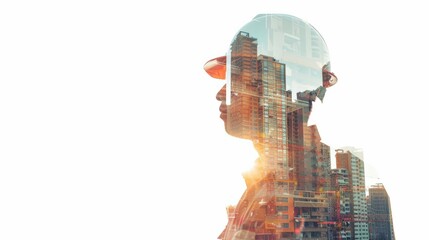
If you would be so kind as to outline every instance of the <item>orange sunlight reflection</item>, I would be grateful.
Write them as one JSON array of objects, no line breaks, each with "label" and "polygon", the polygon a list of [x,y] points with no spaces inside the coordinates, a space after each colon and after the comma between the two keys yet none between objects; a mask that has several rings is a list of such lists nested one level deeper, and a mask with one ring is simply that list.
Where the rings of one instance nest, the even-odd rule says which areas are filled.
[{"label": "orange sunlight reflection", "polygon": [[246,186],[245,181],[242,175],[249,172],[253,169],[258,156],[257,152],[254,147],[251,141],[241,139],[237,138],[229,138],[228,141],[228,156],[225,161],[227,162],[226,165],[229,169],[226,171],[232,174],[231,178],[222,180],[224,185],[228,190],[231,193],[227,200],[226,205],[235,205],[238,201],[245,190]]}]

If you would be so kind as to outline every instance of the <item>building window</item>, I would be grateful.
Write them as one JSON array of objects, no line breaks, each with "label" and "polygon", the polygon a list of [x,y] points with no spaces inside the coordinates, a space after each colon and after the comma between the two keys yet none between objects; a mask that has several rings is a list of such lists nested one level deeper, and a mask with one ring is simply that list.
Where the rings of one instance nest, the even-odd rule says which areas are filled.
[{"label": "building window", "polygon": [[280,202],[288,202],[288,198],[286,197],[277,197],[277,201]]},{"label": "building window", "polygon": [[279,212],[284,211],[288,211],[288,206],[277,206],[277,211]]},{"label": "building window", "polygon": [[281,227],[282,225],[282,228],[289,228],[289,223],[282,223]]}]

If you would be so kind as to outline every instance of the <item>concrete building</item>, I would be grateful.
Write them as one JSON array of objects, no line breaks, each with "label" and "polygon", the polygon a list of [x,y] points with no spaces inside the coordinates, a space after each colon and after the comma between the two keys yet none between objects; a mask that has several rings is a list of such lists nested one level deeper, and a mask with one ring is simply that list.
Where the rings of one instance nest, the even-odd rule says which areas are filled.
[{"label": "concrete building", "polygon": [[393,240],[395,239],[392,214],[390,204],[390,199],[388,194],[382,183],[377,183],[379,184],[374,185],[369,188],[368,203],[369,234],[370,240]]},{"label": "concrete building", "polygon": [[348,173],[349,183],[349,187],[351,190],[352,201],[351,202],[351,210],[352,214],[351,223],[352,229],[352,239],[359,240],[369,240],[368,225],[368,216],[366,200],[365,183],[365,173],[364,164],[363,160],[358,157],[350,151],[345,151],[341,149],[336,149],[336,164],[337,168],[341,168],[346,169]]},{"label": "concrete building", "polygon": [[334,193],[334,195],[331,199],[333,210],[331,213],[332,220],[335,224],[332,230],[334,240],[352,240],[352,227],[351,225],[352,213],[351,209],[352,195],[350,188],[348,172],[346,169],[331,169],[331,189]]}]

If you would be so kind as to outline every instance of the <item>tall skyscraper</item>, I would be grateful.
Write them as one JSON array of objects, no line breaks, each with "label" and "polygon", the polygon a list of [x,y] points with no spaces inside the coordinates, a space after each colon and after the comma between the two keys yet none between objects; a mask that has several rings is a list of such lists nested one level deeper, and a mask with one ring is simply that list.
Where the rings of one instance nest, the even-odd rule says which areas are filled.
[{"label": "tall skyscraper", "polygon": [[352,198],[351,205],[352,218],[351,219],[352,233],[353,239],[360,240],[369,240],[368,227],[368,216],[366,200],[365,177],[364,164],[363,160],[356,156],[361,154],[354,154],[350,151],[345,151],[339,148],[336,152],[336,164],[337,168],[341,168],[346,169],[348,173],[349,183],[349,189],[351,189],[351,194]]},{"label": "tall skyscraper", "polygon": [[233,67],[231,72],[233,81],[231,81],[231,89],[234,89],[230,97],[230,101],[234,101],[230,111],[228,111],[228,119],[229,119],[227,128],[230,133],[235,136],[242,136],[251,139],[259,137],[258,131],[255,131],[254,128],[258,129],[261,127],[258,121],[252,122],[248,121],[252,119],[259,119],[256,117],[261,117],[259,102],[258,86],[256,80],[258,75],[257,58],[257,46],[256,39],[249,36],[249,33],[244,32],[240,32],[231,46],[231,58]]},{"label": "tall skyscraper", "polygon": [[352,240],[352,229],[351,225],[352,213],[351,208],[352,196],[352,192],[350,188],[348,171],[345,169],[331,169],[331,190],[333,190],[334,194],[331,198],[331,202],[332,208],[331,213],[332,221],[336,223],[332,230],[333,234],[333,240]]},{"label": "tall skyscraper", "polygon": [[369,188],[368,203],[368,212],[369,228],[369,232],[370,240],[395,240],[394,233],[393,222],[389,196],[383,184],[379,183],[374,185]]},{"label": "tall skyscraper", "polygon": [[[253,210],[249,221],[261,226],[255,233],[258,239],[274,239],[274,235],[281,239],[293,239],[297,233],[305,239],[327,239],[327,225],[322,223],[327,221],[329,215],[328,208],[328,199],[325,194],[317,191],[326,188],[328,175],[326,167],[330,166],[330,150],[328,145],[322,143],[316,126],[308,126],[307,121],[311,111],[309,100],[298,96],[293,100],[292,91],[287,90],[286,64],[270,56],[262,55],[257,55],[258,39],[253,37],[249,33],[240,31],[231,45],[231,89],[230,98],[232,103],[228,112],[228,133],[242,137],[252,139],[259,154],[258,168],[260,173],[264,174],[263,180],[255,185],[252,177],[244,177],[248,186],[255,186],[242,197],[241,202],[250,202],[252,198],[262,197],[257,209]],[[237,221],[246,205],[228,208],[231,223],[230,226],[236,226],[232,222]]]}]

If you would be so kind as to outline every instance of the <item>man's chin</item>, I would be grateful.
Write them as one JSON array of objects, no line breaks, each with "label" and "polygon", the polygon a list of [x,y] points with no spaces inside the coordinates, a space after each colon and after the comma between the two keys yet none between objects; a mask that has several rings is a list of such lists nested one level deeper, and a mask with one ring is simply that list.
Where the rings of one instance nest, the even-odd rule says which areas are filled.
[{"label": "man's chin", "polygon": [[232,129],[228,128],[227,120],[226,115],[227,114],[221,114],[220,118],[223,120],[224,124],[224,126],[225,132],[231,136],[242,139],[250,139],[247,137],[245,137],[246,133],[241,131],[239,131]]},{"label": "man's chin", "polygon": [[230,135],[231,136],[242,139],[248,139],[250,138],[244,136],[246,135],[242,132],[240,132],[229,130],[228,129],[225,125],[225,129],[226,133]]}]

